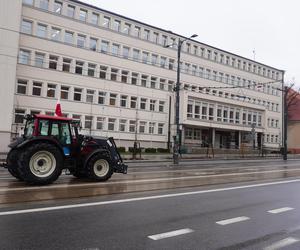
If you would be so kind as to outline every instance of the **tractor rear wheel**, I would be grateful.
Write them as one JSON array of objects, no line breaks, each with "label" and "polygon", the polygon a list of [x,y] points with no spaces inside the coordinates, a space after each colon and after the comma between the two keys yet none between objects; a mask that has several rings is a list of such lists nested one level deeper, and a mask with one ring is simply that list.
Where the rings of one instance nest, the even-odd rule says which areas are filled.
[{"label": "tractor rear wheel", "polygon": [[12,149],[8,154],[7,159],[7,168],[10,174],[17,179],[21,181],[23,181],[23,180],[18,170],[18,166],[17,162],[18,156],[18,151],[16,149]]},{"label": "tractor rear wheel", "polygon": [[20,176],[27,182],[33,184],[38,184],[40,185],[49,184],[55,181],[60,175],[62,171],[63,163],[63,158],[61,153],[59,149],[55,146],[51,144],[47,143],[36,143],[23,150],[20,156],[20,160],[18,161]]},{"label": "tractor rear wheel", "polygon": [[93,180],[98,181],[105,181],[109,179],[112,175],[113,173],[113,169],[109,159],[99,154],[92,156],[90,160],[88,161],[87,166],[88,177]]}]

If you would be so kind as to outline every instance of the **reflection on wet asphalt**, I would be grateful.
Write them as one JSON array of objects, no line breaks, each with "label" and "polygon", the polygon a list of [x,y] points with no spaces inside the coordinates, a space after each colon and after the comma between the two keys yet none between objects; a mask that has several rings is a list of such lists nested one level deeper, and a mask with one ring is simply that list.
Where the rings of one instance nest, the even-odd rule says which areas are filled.
[{"label": "reflection on wet asphalt", "polygon": [[3,169],[0,170],[0,205],[23,202],[86,197],[133,192],[172,189],[186,187],[193,187],[216,184],[235,183],[240,182],[266,180],[294,177],[300,177],[300,161],[296,161],[284,162],[280,160],[270,160],[272,161],[254,162],[237,162],[229,164],[200,164],[202,163],[187,165],[175,166],[157,166],[153,167],[149,166],[129,166],[129,171],[127,175],[115,174],[109,181],[102,183],[98,183],[87,180],[77,179],[72,176],[62,175],[54,184],[40,187],[36,186],[30,186],[16,180],[12,177]]}]

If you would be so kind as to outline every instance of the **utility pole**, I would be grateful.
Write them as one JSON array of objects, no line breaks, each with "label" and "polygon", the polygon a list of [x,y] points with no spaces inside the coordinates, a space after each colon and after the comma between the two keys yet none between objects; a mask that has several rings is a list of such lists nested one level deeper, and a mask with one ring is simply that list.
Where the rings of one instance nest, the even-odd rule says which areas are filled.
[{"label": "utility pole", "polygon": [[[175,101],[175,115],[176,131],[176,135],[172,138],[174,138],[173,157],[173,161],[174,165],[179,163],[179,159],[180,139],[180,126],[179,122],[180,102],[180,67],[181,49],[184,42],[192,38],[198,37],[196,36],[198,35],[194,34],[190,37],[182,40],[178,37],[177,50],[177,78],[176,85],[174,89],[174,90],[176,94]],[[173,46],[175,44],[172,44],[164,46],[165,48]]]},{"label": "utility pole", "polygon": [[287,97],[289,90],[290,89],[286,86],[285,85],[283,90],[284,98],[284,104],[283,102],[284,108],[284,113],[283,128],[284,132],[283,139],[283,160],[287,161],[287,135],[288,117],[288,112]]}]

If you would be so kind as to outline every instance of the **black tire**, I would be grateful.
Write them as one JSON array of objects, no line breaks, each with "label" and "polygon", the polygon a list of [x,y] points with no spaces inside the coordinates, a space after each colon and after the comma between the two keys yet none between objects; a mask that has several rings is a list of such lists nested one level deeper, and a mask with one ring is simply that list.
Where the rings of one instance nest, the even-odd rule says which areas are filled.
[{"label": "black tire", "polygon": [[90,160],[88,162],[86,167],[88,176],[91,179],[97,181],[105,181],[109,179],[112,176],[113,172],[113,168],[109,158],[106,157],[99,154],[95,154],[97,155],[92,156]]},{"label": "black tire", "polygon": [[10,174],[17,179],[21,181],[23,181],[23,179],[20,174],[18,170],[18,162],[17,164],[18,157],[18,153],[19,153],[16,149],[12,149],[8,154],[7,159],[7,168]]},{"label": "black tire", "polygon": [[31,184],[42,185],[49,184],[55,181],[61,175],[63,164],[63,158],[62,154],[59,149],[55,146],[49,143],[37,143],[31,145],[27,148],[21,152],[20,157],[18,164],[19,168],[18,169],[21,176],[25,181]]}]

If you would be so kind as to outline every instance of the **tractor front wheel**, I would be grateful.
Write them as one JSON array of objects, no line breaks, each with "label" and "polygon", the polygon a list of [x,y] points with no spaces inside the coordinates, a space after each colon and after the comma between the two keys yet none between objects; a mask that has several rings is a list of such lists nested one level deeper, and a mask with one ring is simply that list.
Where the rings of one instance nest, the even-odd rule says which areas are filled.
[{"label": "tractor front wheel", "polygon": [[91,158],[88,162],[87,167],[88,177],[96,181],[105,181],[107,180],[111,177],[113,173],[113,169],[108,158],[98,154],[92,157]]},{"label": "tractor front wheel", "polygon": [[49,184],[55,181],[60,175],[62,171],[63,159],[62,155],[58,148],[52,144],[46,143],[37,143],[30,146],[22,151],[19,162],[18,161],[20,176],[27,182],[33,184],[38,184],[40,185]]}]

